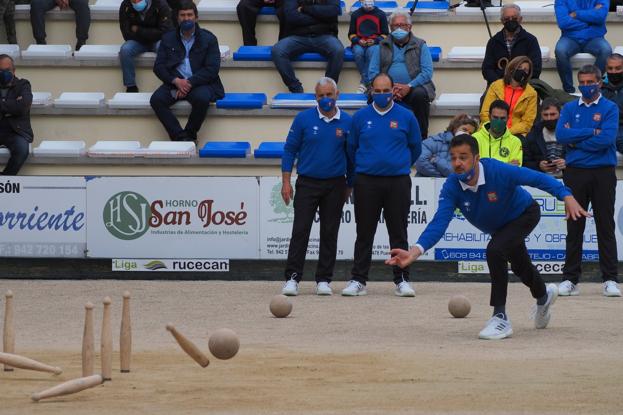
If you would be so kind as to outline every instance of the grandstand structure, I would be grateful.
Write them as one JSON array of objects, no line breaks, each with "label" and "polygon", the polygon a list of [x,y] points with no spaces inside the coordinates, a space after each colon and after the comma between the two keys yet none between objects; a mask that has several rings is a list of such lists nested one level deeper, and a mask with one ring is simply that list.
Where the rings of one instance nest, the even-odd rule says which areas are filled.
[{"label": "grandstand structure", "polygon": [[[27,6],[17,6],[16,19],[19,50],[12,50],[5,45],[3,50],[16,56],[17,76],[30,80],[36,98],[30,115],[35,136],[33,150],[47,140],[83,140],[87,150],[100,141],[120,141],[146,148],[154,141],[168,141],[166,133],[149,106],[148,94],[161,84],[152,71],[154,54],[144,54],[137,62],[137,83],[143,95],[135,97],[135,102],[127,103],[127,96],[116,94],[124,91],[121,70],[115,51],[123,42],[118,23],[118,0],[98,0],[92,6],[92,21],[87,47],[73,56],[71,48],[75,43],[74,12],[55,10],[47,14],[48,45],[72,45],[41,51],[31,47],[33,41]],[[284,141],[293,117],[298,110],[277,105],[274,96],[287,90],[270,60],[234,60],[235,53],[243,43],[235,8],[238,0],[201,0],[198,5],[200,26],[216,34],[222,50],[221,78],[227,93],[264,93],[267,101],[251,109],[211,107],[199,135],[198,146],[217,141],[250,143],[249,156],[241,158],[190,157],[186,158],[119,157],[47,157],[32,155],[21,170],[20,175],[242,176],[275,176],[280,174],[279,158],[254,158],[253,151],[263,142]],[[434,66],[434,80],[437,90],[437,98],[431,109],[430,134],[442,131],[452,116],[459,112],[477,115],[479,98],[486,84],[481,75],[480,67],[488,35],[481,9],[460,6],[451,11],[426,7],[427,2],[420,2],[413,18],[413,33],[442,50]],[[555,67],[554,48],[560,33],[555,20],[552,2],[520,1],[524,17],[523,26],[538,38],[544,57],[542,79],[556,88],[561,88]],[[311,92],[316,80],[324,74],[325,62],[313,61],[296,62],[295,69],[307,92]],[[272,46],[277,40],[278,27],[276,16],[260,15],[257,27],[259,44]],[[345,62],[339,83],[341,93],[354,93],[359,83],[359,76],[353,61]],[[606,38],[615,49],[623,43],[623,17],[610,12]],[[339,24],[339,37],[346,47],[351,0],[347,0]],[[501,30],[498,7],[486,9],[493,32]],[[590,56],[577,56],[575,68],[592,61]],[[182,103],[177,110],[181,118],[189,111]],[[398,0],[398,7],[407,7],[406,0]],[[0,155],[0,163],[6,162],[6,155]],[[74,95],[66,93],[91,93]]]}]

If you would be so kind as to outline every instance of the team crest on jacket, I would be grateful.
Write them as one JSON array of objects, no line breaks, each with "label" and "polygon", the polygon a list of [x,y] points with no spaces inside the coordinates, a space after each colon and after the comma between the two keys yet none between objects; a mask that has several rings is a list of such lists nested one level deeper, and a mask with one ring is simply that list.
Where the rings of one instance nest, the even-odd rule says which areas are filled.
[{"label": "team crest on jacket", "polygon": [[395,129],[399,128],[398,127],[398,122],[396,121],[390,121],[390,128]]},{"label": "team crest on jacket", "polygon": [[500,147],[499,151],[499,155],[502,157],[508,157],[510,154],[510,150],[506,147]]},{"label": "team crest on jacket", "polygon": [[336,128],[336,137],[343,137],[343,130],[340,128]]},{"label": "team crest on jacket", "polygon": [[597,122],[601,121],[601,113],[597,113],[593,114],[593,121]]},{"label": "team crest on jacket", "polygon": [[489,202],[497,202],[498,200],[498,198],[496,192],[488,192],[487,194]]}]

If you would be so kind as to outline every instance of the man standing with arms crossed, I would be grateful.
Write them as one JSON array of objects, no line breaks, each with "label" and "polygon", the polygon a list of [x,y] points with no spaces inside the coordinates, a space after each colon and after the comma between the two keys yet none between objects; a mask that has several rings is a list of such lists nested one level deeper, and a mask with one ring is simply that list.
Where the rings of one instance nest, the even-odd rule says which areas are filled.
[{"label": "man standing with arms crossed", "polygon": [[406,267],[417,259],[440,240],[454,215],[454,211],[458,208],[468,221],[479,230],[492,235],[485,251],[492,281],[490,303],[493,308],[493,315],[479,334],[479,338],[488,340],[501,339],[512,336],[513,330],[505,308],[507,294],[509,261],[512,270],[530,290],[536,301],[535,326],[538,330],[546,328],[550,319],[550,308],[558,294],[556,284],[550,284],[546,287],[539,273],[532,263],[525,244],[525,239],[536,226],[540,218],[540,208],[530,195],[521,185],[536,187],[551,194],[564,201],[567,219],[578,220],[589,215],[577,202],[566,187],[548,175],[529,169],[512,166],[493,159],[480,159],[477,141],[470,135],[455,136],[449,146],[454,173],[448,177],[440,193],[437,212],[411,250],[393,249],[386,264],[395,266]]},{"label": "man standing with arms crossed", "polygon": [[[335,80],[325,77],[319,80],[315,88],[317,107],[303,111],[296,116],[287,138],[282,159],[282,187],[281,194],[286,206],[293,198],[294,206],[294,220],[285,273],[286,281],[282,289],[282,294],[290,296],[298,295],[311,229],[317,210],[320,218],[320,235],[319,258],[316,273],[317,295],[332,295],[332,290],[330,286],[336,259],[338,234],[342,213],[342,208],[349,193],[345,175],[347,171],[346,140],[351,128],[351,117],[336,106],[336,101],[339,94]],[[290,183],[293,165],[297,158],[297,170],[296,191],[295,195]]]}]

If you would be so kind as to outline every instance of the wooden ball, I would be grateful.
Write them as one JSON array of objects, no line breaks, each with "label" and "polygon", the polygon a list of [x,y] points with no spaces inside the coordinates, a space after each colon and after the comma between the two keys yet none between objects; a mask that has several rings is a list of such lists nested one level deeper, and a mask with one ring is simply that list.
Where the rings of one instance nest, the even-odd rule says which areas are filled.
[{"label": "wooden ball", "polygon": [[232,330],[225,328],[215,331],[210,337],[208,347],[213,356],[219,359],[224,360],[230,359],[236,355],[239,349],[240,343],[237,334]]},{"label": "wooden ball", "polygon": [[469,300],[465,296],[461,295],[456,295],[451,297],[448,304],[448,309],[451,315],[456,318],[464,318],[469,314],[471,310],[471,306]]},{"label": "wooden ball", "polygon": [[285,318],[291,313],[293,306],[289,299],[284,295],[279,294],[274,296],[271,300],[269,307],[271,312],[275,317],[280,318]]}]

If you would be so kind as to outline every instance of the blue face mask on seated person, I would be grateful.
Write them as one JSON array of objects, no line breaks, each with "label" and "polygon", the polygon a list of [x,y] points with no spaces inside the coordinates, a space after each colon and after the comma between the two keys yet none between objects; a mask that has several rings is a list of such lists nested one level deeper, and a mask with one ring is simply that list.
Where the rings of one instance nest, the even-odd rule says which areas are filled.
[{"label": "blue face mask on seated person", "polygon": [[376,105],[377,107],[381,108],[385,108],[389,105],[392,100],[392,94],[391,92],[389,93],[373,93],[372,96],[373,101]]},{"label": "blue face mask on seated person", "polygon": [[599,90],[599,84],[595,83],[597,84],[583,85],[579,85],[579,90],[581,93],[583,98],[587,99],[591,99],[596,95],[598,90]]},{"label": "blue face mask on seated person", "polygon": [[393,38],[399,41],[403,40],[408,36],[409,32],[401,28],[398,28],[393,31],[392,32],[391,34]]},{"label": "blue face mask on seated person", "polygon": [[147,2],[146,0],[142,0],[136,3],[132,3],[133,8],[138,12],[141,12],[145,10],[147,6]]},{"label": "blue face mask on seated person", "polygon": [[193,30],[195,26],[195,22],[191,20],[185,20],[180,23],[180,29],[184,32],[188,32]]},{"label": "blue face mask on seated person", "polygon": [[0,85],[8,85],[13,79],[13,74],[11,70],[3,70],[1,71],[0,72]]},{"label": "blue face mask on seated person", "polygon": [[325,112],[329,112],[335,107],[336,101],[334,98],[327,97],[323,97],[317,101],[320,109]]}]

